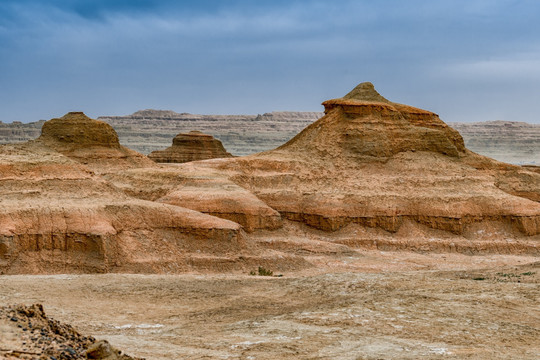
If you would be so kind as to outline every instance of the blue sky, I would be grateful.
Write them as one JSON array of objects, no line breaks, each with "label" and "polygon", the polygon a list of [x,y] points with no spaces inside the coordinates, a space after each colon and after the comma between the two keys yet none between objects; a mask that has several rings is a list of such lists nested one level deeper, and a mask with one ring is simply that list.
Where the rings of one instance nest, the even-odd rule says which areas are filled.
[{"label": "blue sky", "polygon": [[540,0],[382,0],[374,1],[261,0],[157,1],[135,0],[0,0],[0,120],[7,122],[17,120],[27,122],[59,116],[69,111],[81,110],[91,116],[128,114],[140,109],[151,108],[209,114],[253,114],[279,110],[321,111],[321,101],[342,96],[360,82],[371,80],[382,95],[394,101],[428,109],[438,113],[444,121],[482,121],[499,119],[540,123],[536,108],[540,95]]}]

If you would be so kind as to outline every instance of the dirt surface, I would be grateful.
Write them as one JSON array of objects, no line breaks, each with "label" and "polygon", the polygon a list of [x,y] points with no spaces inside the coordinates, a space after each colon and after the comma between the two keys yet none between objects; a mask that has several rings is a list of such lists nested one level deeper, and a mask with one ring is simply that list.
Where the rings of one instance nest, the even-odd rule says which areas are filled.
[{"label": "dirt surface", "polygon": [[34,304],[30,306],[20,305],[0,307],[0,359],[59,360],[93,359],[100,360],[145,360],[143,359],[135,359],[110,346],[107,341],[98,341],[92,337],[83,336],[68,324],[63,324],[48,317],[45,313],[41,304]]},{"label": "dirt surface", "polygon": [[[540,355],[540,266],[539,258],[505,255],[470,256],[455,254],[422,254],[406,252],[363,251],[354,262],[362,272],[335,272],[336,264],[331,264],[333,273],[322,267],[298,273],[282,273],[283,277],[252,276],[245,274],[211,275],[205,274],[163,275],[17,275],[0,277],[0,305],[41,302],[49,316],[72,325],[79,331],[103,339],[133,355],[153,359],[462,359],[538,359]],[[346,255],[335,263],[351,261]]]}]

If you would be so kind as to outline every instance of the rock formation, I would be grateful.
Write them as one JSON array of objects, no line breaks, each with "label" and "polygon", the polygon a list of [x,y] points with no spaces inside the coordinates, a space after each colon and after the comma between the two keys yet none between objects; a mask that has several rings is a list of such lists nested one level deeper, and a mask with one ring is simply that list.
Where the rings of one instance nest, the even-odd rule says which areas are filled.
[{"label": "rock formation", "polygon": [[323,102],[326,114],[283,145],[273,150],[238,158],[222,158],[178,164],[158,164],[119,145],[116,133],[105,123],[87,118],[81,113],[72,113],[44,124],[41,138],[22,144],[0,146],[0,273],[79,272],[129,271],[134,272],[177,272],[201,269],[208,271],[242,270],[249,266],[269,266],[275,270],[306,268],[322,262],[321,258],[355,253],[354,247],[401,250],[477,253],[504,252],[540,255],[540,175],[535,168],[506,164],[468,151],[459,133],[445,124],[435,113],[389,101],[376,92],[372,84],[364,82],[344,97]]},{"label": "rock formation", "polygon": [[246,157],[196,165],[200,168],[212,168],[228,175],[229,179],[249,190],[286,219],[303,222],[325,231],[334,231],[352,223],[360,224],[364,229],[384,229],[386,236],[398,238],[414,227],[428,237],[433,235],[429,229],[446,232],[473,240],[484,234],[497,231],[519,237],[540,235],[540,205],[537,201],[540,194],[540,176],[517,166],[501,163],[470,152],[464,146],[461,136],[431,112],[391,102],[379,95],[370,83],[363,83],[343,98],[324,101],[326,115],[278,149]]},{"label": "rock formation", "polygon": [[287,141],[308,125],[323,116],[323,112],[274,112],[257,115],[205,115],[182,113],[176,113],[172,111],[149,110],[136,111],[134,114],[123,116],[104,116],[97,118],[113,126],[119,135],[121,144],[145,154],[167,147],[170,143],[170,139],[179,133],[197,129],[220,140],[228,151],[235,155],[246,155],[275,148]]},{"label": "rock formation", "polygon": [[[170,139],[179,133],[195,128],[218,138],[233,155],[247,155],[276,148],[292,138],[303,129],[324,115],[322,112],[274,112],[257,115],[200,115],[159,110],[142,110],[126,116],[105,116],[98,118],[113,126],[119,136],[120,144],[144,154],[167,147],[170,143]],[[540,165],[540,124],[510,121],[487,121],[467,123],[447,123],[460,132],[468,149],[491,158],[513,164]],[[41,127],[45,120],[29,123],[14,122],[10,123],[0,123],[0,144],[24,142],[39,137]]]},{"label": "rock formation", "polygon": [[[89,119],[81,113],[72,113],[44,124],[42,134],[38,140],[22,144],[0,145],[0,273],[79,272],[107,272],[116,269],[139,272],[183,271],[195,266],[208,266],[230,252],[238,255],[246,244],[241,226],[235,223],[178,206],[132,198],[104,179],[101,174],[127,169],[151,169],[157,165],[145,157],[119,145],[117,135],[108,124]],[[194,257],[185,255],[191,253],[198,255]]]},{"label": "rock formation", "polygon": [[62,117],[52,119],[43,124],[41,135],[36,141],[90,167],[95,171],[107,171],[111,169],[152,166],[152,162],[140,154],[121,145],[114,129],[107,123],[89,118],[83,112],[70,112]]},{"label": "rock formation", "polygon": [[0,359],[52,359],[71,359],[75,360],[84,359],[109,360],[144,360],[139,358],[134,358],[125,354],[113,347],[105,340],[98,341],[91,336],[83,336],[70,325],[62,323],[48,317],[45,313],[41,304],[34,304],[30,306],[20,305],[0,307],[0,328],[2,335],[0,339]]},{"label": "rock formation", "polygon": [[147,156],[157,163],[183,163],[193,161],[204,160],[216,158],[227,158],[233,156],[226,151],[221,142],[210,135],[204,134],[199,131],[190,131],[192,132],[178,134],[173,140],[173,145],[164,150],[158,150],[154,151]]}]

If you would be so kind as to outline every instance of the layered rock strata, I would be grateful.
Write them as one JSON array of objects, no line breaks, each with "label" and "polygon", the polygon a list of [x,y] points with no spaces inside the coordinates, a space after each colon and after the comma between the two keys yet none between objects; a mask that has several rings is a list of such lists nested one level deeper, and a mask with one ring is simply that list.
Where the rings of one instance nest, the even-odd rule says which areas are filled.
[{"label": "layered rock strata", "polygon": [[40,136],[36,141],[68,157],[86,165],[95,171],[104,171],[115,170],[123,168],[153,166],[152,162],[144,156],[119,144],[118,136],[113,128],[107,123],[89,118],[83,112],[71,112],[60,118],[55,118],[44,123]]},{"label": "layered rock strata", "polygon": [[145,157],[119,145],[117,135],[108,124],[87,118],[81,113],[72,113],[46,123],[39,139],[22,144],[0,145],[0,273],[108,272],[113,271],[145,272],[184,271],[202,266],[216,268],[228,263],[235,263],[227,256],[236,257],[246,253],[244,260],[257,257],[256,252],[246,249],[245,235],[241,226],[237,223],[179,206],[132,197],[105,179],[104,174],[130,169],[156,170],[156,164]]},{"label": "layered rock strata", "polygon": [[497,160],[515,164],[540,165],[540,124],[531,124],[523,122],[502,121],[497,121],[476,122],[468,123],[450,123],[451,126],[460,132],[464,139],[468,149],[483,155],[488,156]]},{"label": "layered rock strata", "polygon": [[473,228],[479,234],[501,229],[518,237],[534,237],[540,235],[540,205],[537,200],[540,193],[538,174],[519,167],[497,162],[473,153],[466,149],[459,133],[442,122],[437,115],[431,112],[391,102],[379,95],[370,83],[363,83],[343,98],[323,102],[327,114],[284,145],[274,150],[242,158],[196,165],[200,167],[209,167],[227,174],[231,180],[250,191],[285,218],[306,223],[318,229],[333,231],[352,223],[371,228],[379,228],[399,236],[402,225],[408,222],[462,236],[476,237]]},{"label": "layered rock strata", "polygon": [[217,158],[227,158],[233,156],[226,151],[221,142],[210,135],[204,134],[199,131],[190,131],[192,132],[179,134],[174,137],[172,146],[164,150],[158,150],[154,151],[147,156],[157,163],[180,163]]},{"label": "layered rock strata", "polygon": [[142,110],[130,115],[122,116],[104,116],[97,118],[112,125],[118,133],[121,143],[144,154],[167,147],[170,143],[170,139],[179,133],[197,129],[220,140],[228,151],[237,157],[275,148],[287,141],[308,125],[323,116],[323,112],[307,112],[277,111],[256,115],[201,115],[158,110]]}]

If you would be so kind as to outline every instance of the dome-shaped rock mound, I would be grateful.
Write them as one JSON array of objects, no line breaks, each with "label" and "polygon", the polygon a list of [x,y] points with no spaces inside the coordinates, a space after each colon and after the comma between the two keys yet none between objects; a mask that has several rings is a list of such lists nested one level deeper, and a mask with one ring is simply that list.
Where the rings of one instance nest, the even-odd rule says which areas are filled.
[{"label": "dome-shaped rock mound", "polygon": [[54,118],[43,123],[41,135],[36,141],[88,166],[93,170],[99,172],[105,172],[115,169],[154,166],[154,163],[143,155],[120,145],[117,133],[109,124],[88,117],[82,112],[70,112],[60,118]]},{"label": "dome-shaped rock mound", "polygon": [[426,151],[435,152],[454,157],[459,157],[465,150],[463,139],[458,132],[445,124],[435,113],[405,105],[391,102],[379,94],[371,83],[367,82],[359,85],[344,97],[330,100],[324,102],[326,116],[311,125],[286,144],[281,147],[282,150],[301,151],[316,155],[327,154],[348,162],[354,158],[374,159],[379,158],[386,159],[401,152],[412,151]]},{"label": "dome-shaped rock mound", "polygon": [[116,132],[109,124],[101,121],[91,119],[82,112],[70,112],[60,118],[54,118],[44,123],[41,135],[39,139],[47,143],[52,143],[57,146],[63,145],[68,146],[86,147],[91,146],[100,146],[114,148],[120,148],[119,140]]},{"label": "dome-shaped rock mound", "polygon": [[147,156],[158,163],[181,163],[218,158],[227,158],[233,156],[226,151],[221,142],[210,135],[205,134],[199,131],[190,131],[192,132],[178,134],[173,140],[173,145],[165,150],[154,151]]}]

